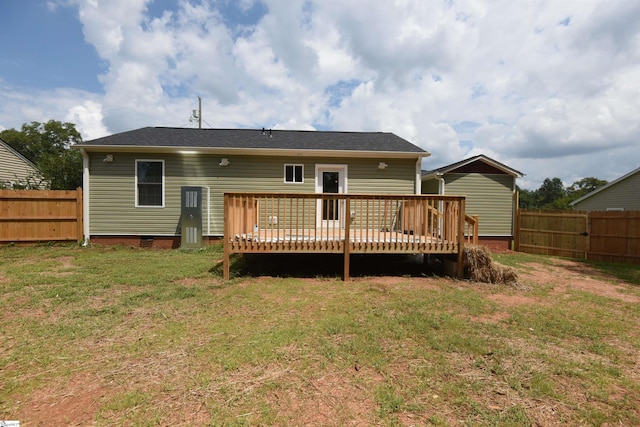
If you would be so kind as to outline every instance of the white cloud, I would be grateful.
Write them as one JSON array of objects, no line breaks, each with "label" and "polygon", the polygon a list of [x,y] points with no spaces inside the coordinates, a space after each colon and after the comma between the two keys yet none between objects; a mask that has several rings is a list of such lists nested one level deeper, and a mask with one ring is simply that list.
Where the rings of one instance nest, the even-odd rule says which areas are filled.
[{"label": "white cloud", "polygon": [[527,174],[521,185],[536,187],[547,177],[560,177],[568,184],[586,175],[610,180],[638,167],[634,147],[640,139],[637,117],[640,104],[640,3],[624,0],[611,2],[603,0],[514,2],[510,0],[398,0],[392,3],[373,0],[265,0],[267,14],[254,17],[252,24],[236,24],[223,12],[233,7],[236,14],[249,13],[259,2],[180,1],[176,9],[152,17],[146,12],[152,0],[70,0],[78,10],[86,42],[94,47],[104,62],[104,73],[99,77],[105,93],[90,93],[69,89],[34,90],[14,87],[0,80],[0,125],[16,126],[16,116],[26,121],[65,117],[75,120],[88,136],[152,125],[184,126],[200,95],[203,99],[204,123],[216,127],[248,127],[390,131],[413,142],[432,153],[425,167],[439,167],[482,152]]},{"label": "white cloud", "polygon": [[87,140],[98,138],[109,135],[108,129],[104,126],[103,121],[102,107],[99,103],[92,101],[86,101],[81,105],[77,105],[70,108],[65,120],[67,122],[73,123],[76,125],[76,129],[80,132],[84,139]]}]

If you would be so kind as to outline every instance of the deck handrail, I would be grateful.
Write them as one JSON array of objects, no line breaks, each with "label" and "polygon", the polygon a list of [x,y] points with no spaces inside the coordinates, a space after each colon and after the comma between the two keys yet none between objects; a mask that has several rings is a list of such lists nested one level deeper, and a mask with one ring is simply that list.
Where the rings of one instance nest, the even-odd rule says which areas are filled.
[{"label": "deck handrail", "polygon": [[478,215],[469,216],[465,214],[465,221],[466,239],[467,243],[478,245],[479,219]]},{"label": "deck handrail", "polygon": [[348,259],[350,253],[425,253],[462,254],[465,239],[477,239],[477,217],[465,216],[465,197],[452,195],[397,195],[337,193],[281,193],[245,192],[224,194],[225,277],[228,278],[228,261],[230,253],[308,252],[345,253],[345,278],[348,278]]}]

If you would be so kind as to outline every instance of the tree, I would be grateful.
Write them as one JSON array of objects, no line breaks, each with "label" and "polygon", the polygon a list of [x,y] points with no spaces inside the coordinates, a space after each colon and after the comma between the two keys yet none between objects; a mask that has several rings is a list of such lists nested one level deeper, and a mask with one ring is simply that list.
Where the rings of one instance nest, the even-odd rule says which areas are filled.
[{"label": "tree", "polygon": [[566,198],[567,193],[560,178],[554,178],[552,179],[546,178],[543,183],[537,191],[538,205],[542,208],[559,208],[557,201]]},{"label": "tree", "polygon": [[518,188],[519,194],[519,207],[522,209],[569,209],[569,202],[570,202],[600,187],[607,184],[607,181],[598,179],[593,177],[588,177],[575,182],[570,186],[564,189],[562,181],[558,178],[550,179],[546,178],[541,186],[536,190],[528,190]]},{"label": "tree", "polygon": [[535,191],[528,190],[517,187],[517,191],[519,192],[519,208],[524,209],[534,209],[538,208],[537,199],[537,195]]},{"label": "tree", "polygon": [[0,132],[0,138],[17,151],[36,165],[51,189],[58,190],[71,190],[82,186],[82,157],[78,151],[70,148],[72,144],[83,142],[80,134],[72,123],[63,123],[55,120],[51,120],[46,123],[42,123],[34,121],[29,124],[23,124],[21,130],[10,129]]},{"label": "tree", "polygon": [[567,189],[568,196],[571,201],[575,200],[593,191],[602,186],[606,185],[608,181],[599,179],[592,177],[587,177],[575,182],[569,187]]}]

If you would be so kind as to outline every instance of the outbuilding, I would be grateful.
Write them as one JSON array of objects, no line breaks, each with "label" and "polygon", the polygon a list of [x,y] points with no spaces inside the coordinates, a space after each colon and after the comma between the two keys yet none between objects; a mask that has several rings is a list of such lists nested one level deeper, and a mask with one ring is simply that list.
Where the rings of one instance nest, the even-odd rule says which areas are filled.
[{"label": "outbuilding", "polygon": [[422,194],[455,195],[466,196],[466,214],[472,216],[477,215],[479,219],[479,243],[494,249],[509,249],[513,240],[515,217],[517,207],[516,184],[516,179],[524,175],[520,172],[484,155],[478,155],[461,161],[429,171],[422,171]]}]

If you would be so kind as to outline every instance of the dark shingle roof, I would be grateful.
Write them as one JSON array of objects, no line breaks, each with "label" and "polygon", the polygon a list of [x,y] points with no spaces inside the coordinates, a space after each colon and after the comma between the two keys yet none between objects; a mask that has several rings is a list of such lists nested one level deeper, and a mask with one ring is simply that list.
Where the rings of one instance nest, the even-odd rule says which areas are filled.
[{"label": "dark shingle roof", "polygon": [[463,166],[467,165],[476,161],[481,161],[493,166],[507,173],[517,177],[521,177],[525,175],[524,174],[497,161],[482,154],[481,154],[458,162],[435,169],[428,171],[424,170],[420,171],[423,177],[437,173],[448,173],[457,169]]},{"label": "dark shingle roof", "polygon": [[84,142],[76,146],[84,148],[97,147],[159,147],[223,149],[266,149],[285,150],[364,151],[428,154],[426,151],[392,133],[376,132],[295,131],[289,130],[267,130],[245,129],[204,129],[157,127],[146,127],[138,129]]}]

